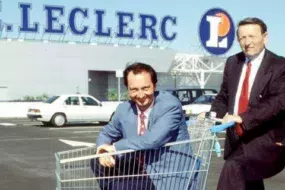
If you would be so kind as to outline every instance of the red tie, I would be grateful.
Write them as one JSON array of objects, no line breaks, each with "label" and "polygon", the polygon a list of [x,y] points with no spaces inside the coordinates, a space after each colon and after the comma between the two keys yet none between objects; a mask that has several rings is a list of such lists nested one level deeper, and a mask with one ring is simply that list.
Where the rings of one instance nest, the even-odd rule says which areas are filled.
[{"label": "red tie", "polygon": [[140,119],[139,134],[140,136],[144,134],[145,130],[146,130],[145,121],[144,121],[146,117],[145,116],[143,112],[141,112],[140,116],[139,114]]},{"label": "red tie", "polygon": [[[248,101],[249,87],[249,78],[251,70],[251,63],[249,62],[248,61],[247,66],[246,75],[243,82],[241,94],[239,99],[238,114],[245,112],[248,106]],[[241,127],[239,123],[236,127],[236,131],[239,136],[242,136],[243,132],[242,128]]]}]

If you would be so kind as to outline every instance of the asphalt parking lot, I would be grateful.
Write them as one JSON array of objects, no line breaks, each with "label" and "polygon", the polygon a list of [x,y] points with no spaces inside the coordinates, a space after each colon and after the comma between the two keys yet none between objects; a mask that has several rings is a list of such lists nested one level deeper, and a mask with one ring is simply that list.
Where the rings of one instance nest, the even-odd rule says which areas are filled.
[{"label": "asphalt parking lot", "polygon": [[[73,125],[62,128],[44,127],[39,122],[32,122],[26,119],[0,119],[0,150],[1,154],[0,159],[0,169],[1,173],[0,184],[1,189],[7,189],[12,190],[16,189],[27,190],[43,190],[56,189],[55,166],[55,152],[68,150],[81,147],[80,142],[90,143],[94,143],[97,135],[102,125],[98,124],[80,125]],[[212,190],[216,189],[216,186],[223,162],[224,161],[220,158],[213,156],[206,189]],[[265,180],[266,189],[271,190],[285,190],[285,171],[270,179]],[[63,143],[65,142],[69,142],[69,144]]]}]

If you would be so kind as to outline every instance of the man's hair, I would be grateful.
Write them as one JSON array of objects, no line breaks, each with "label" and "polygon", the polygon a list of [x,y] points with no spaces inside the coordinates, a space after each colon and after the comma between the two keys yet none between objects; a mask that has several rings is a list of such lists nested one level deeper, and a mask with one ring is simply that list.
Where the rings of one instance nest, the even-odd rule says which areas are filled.
[{"label": "man's hair", "polygon": [[124,76],[124,83],[126,87],[128,87],[128,83],[127,78],[129,73],[132,72],[136,75],[137,74],[139,74],[145,72],[150,74],[153,85],[156,86],[157,80],[157,74],[155,70],[149,65],[144,63],[138,62],[136,62],[126,67],[123,74]]},{"label": "man's hair", "polygon": [[260,19],[255,17],[250,17],[246,18],[240,21],[238,24],[237,32],[236,32],[238,36],[238,28],[241,26],[251,24],[255,24],[259,25],[261,29],[261,33],[263,34],[267,32],[267,27],[265,23]]}]

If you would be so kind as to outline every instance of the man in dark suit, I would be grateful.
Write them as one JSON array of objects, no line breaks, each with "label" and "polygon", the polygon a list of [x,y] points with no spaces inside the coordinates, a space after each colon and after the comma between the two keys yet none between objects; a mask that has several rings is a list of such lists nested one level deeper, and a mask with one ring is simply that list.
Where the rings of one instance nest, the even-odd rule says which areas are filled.
[{"label": "man in dark suit", "polygon": [[285,68],[285,59],[264,48],[268,38],[267,27],[263,21],[257,18],[247,18],[239,22],[237,32],[237,38],[241,48],[242,52],[228,58],[225,66],[223,80],[220,91],[212,105],[211,110],[216,112],[218,117],[223,118],[224,122],[235,121],[237,124],[233,127],[228,129],[226,135],[224,158],[225,162],[220,177],[217,190],[260,190],[264,189],[263,179],[273,176],[280,172],[284,168],[285,162]]},{"label": "man in dark suit", "polygon": [[[157,80],[157,75],[154,69],[149,65],[141,63],[136,63],[127,67],[124,72],[124,82],[127,88],[131,100],[123,103],[119,105],[112,119],[100,132],[96,143],[98,147],[97,154],[124,150],[130,149],[139,151],[144,150],[150,150],[144,155],[147,157],[143,161],[144,172],[138,174],[148,176],[148,178],[141,177],[137,180],[132,178],[131,180],[123,179],[100,180],[99,182],[102,189],[159,189],[163,190],[170,189],[188,189],[189,178],[189,174],[181,171],[189,171],[191,167],[192,150],[189,144],[186,146],[170,147],[153,152],[151,150],[158,149],[167,143],[180,141],[189,140],[189,135],[187,129],[181,104],[176,97],[167,92],[155,92]],[[92,163],[92,168],[96,176],[103,176],[117,174],[114,170],[120,169],[119,161],[112,157],[102,158],[97,161]],[[131,170],[139,163],[130,163],[132,159],[124,158],[119,158],[126,160],[121,163],[127,163]],[[169,174],[169,172],[175,172],[179,172],[174,174]],[[129,169],[122,168],[126,171]]]}]

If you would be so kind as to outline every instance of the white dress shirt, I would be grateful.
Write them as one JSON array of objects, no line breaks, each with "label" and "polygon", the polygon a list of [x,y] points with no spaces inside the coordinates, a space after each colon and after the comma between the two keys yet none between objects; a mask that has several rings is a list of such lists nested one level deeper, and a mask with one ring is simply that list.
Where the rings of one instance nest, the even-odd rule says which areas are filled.
[{"label": "white dress shirt", "polygon": [[239,100],[241,92],[244,79],[246,74],[247,64],[249,61],[251,64],[251,69],[249,77],[249,81],[248,98],[249,98],[254,81],[259,68],[263,59],[265,51],[265,49],[263,49],[259,55],[255,58],[251,60],[250,61],[247,57],[246,59],[242,69],[242,72],[240,77],[237,91],[235,99],[234,110],[234,114],[238,115]]}]

